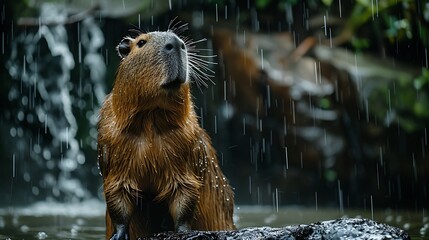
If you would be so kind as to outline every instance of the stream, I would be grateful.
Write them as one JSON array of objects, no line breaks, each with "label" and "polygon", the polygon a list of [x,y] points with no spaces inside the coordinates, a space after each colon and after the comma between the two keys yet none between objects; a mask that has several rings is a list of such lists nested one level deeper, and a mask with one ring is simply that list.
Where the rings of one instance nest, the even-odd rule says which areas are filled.
[{"label": "stream", "polygon": [[[97,200],[88,200],[80,203],[68,204],[51,202],[40,202],[27,207],[5,208],[0,209],[0,239],[103,239],[105,232],[104,213],[105,209],[104,203]],[[412,239],[429,239],[429,217],[427,212],[389,209],[384,210],[376,209],[346,209],[322,208],[295,206],[282,207],[268,206],[252,206],[244,205],[235,207],[235,213],[234,218],[237,228],[264,226],[279,227],[302,224],[307,224],[344,217],[368,218],[406,230]]]}]

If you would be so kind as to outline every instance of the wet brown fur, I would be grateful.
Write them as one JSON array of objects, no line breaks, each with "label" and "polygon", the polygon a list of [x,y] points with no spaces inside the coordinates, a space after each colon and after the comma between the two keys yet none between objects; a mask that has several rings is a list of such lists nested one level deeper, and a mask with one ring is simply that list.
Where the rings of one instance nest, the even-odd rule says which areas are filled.
[{"label": "wet brown fur", "polygon": [[[156,43],[150,43],[158,38],[157,32],[139,35],[136,39],[131,39],[131,51],[120,63],[112,92],[106,98],[100,112],[98,142],[98,160],[103,177],[105,198],[107,203],[106,220],[106,238],[109,239],[115,233],[115,220],[129,224],[130,239],[148,235],[161,230],[179,230],[183,220],[193,230],[226,230],[235,229],[232,219],[233,209],[233,192],[219,167],[215,151],[206,132],[199,125],[191,98],[189,81],[181,85],[179,89],[171,90],[162,89],[160,84],[166,73],[166,64],[157,56]],[[149,44],[144,48],[135,47],[139,39],[145,39]]]}]

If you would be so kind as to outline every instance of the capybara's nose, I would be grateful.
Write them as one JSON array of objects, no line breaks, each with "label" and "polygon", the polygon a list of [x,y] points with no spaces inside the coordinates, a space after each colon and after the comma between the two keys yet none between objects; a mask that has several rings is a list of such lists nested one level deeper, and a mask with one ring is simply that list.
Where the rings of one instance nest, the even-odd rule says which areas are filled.
[{"label": "capybara's nose", "polygon": [[164,47],[164,51],[168,53],[168,52],[177,51],[182,49],[185,50],[185,46],[182,40],[180,40],[177,36],[173,35],[169,35],[167,39]]}]

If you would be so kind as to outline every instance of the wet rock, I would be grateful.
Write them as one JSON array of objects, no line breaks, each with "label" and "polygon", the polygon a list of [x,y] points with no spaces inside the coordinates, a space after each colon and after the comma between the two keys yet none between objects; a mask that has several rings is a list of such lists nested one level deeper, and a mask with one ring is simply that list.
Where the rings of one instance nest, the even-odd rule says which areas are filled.
[{"label": "wet rock", "polygon": [[209,240],[226,239],[230,240],[235,239],[280,239],[284,240],[303,239],[387,239],[411,239],[405,231],[395,227],[367,219],[353,218],[343,218],[341,219],[319,222],[307,225],[294,225],[281,228],[261,227],[256,227],[246,228],[234,231],[193,231],[178,233],[171,232],[159,233],[150,237],[140,238],[143,240],[168,239],[205,239]]}]

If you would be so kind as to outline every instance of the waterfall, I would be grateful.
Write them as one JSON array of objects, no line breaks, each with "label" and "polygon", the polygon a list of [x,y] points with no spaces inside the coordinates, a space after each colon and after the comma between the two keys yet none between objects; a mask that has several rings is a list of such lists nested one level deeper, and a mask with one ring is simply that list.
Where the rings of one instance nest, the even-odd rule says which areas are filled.
[{"label": "waterfall", "polygon": [[12,44],[11,55],[7,63],[7,68],[12,78],[11,88],[7,99],[17,107],[11,110],[11,118],[15,125],[11,127],[10,133],[14,141],[10,149],[13,153],[16,169],[17,184],[31,185],[32,198],[43,200],[47,198],[69,201],[77,201],[91,196],[86,185],[87,179],[95,174],[89,170],[82,172],[82,168],[95,165],[95,159],[91,164],[86,163],[85,148],[95,152],[97,132],[96,128],[98,109],[101,104],[105,94],[104,80],[106,69],[106,64],[100,52],[104,42],[103,32],[91,16],[78,23],[78,51],[73,51],[66,27],[63,23],[67,16],[65,8],[50,4],[42,4],[41,9],[40,21],[45,20],[59,22],[50,26],[40,24],[37,28],[29,28],[17,34]]}]

